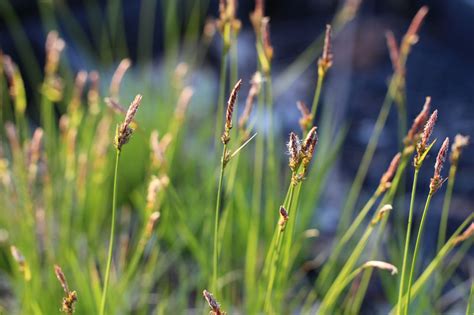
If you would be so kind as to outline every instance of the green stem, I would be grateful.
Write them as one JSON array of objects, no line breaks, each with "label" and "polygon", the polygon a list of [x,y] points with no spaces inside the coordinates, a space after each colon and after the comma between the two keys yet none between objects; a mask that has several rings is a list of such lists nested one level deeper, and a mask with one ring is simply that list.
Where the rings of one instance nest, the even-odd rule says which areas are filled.
[{"label": "green stem", "polygon": [[416,240],[414,252],[411,265],[411,269],[408,281],[407,298],[407,302],[405,311],[405,315],[409,315],[410,298],[412,283],[415,267],[418,253],[419,249],[419,245],[421,240],[421,236],[423,232],[424,224],[426,219],[426,215],[430,204],[433,193],[431,190],[427,198],[423,212]]},{"label": "green stem", "polygon": [[467,305],[466,311],[466,315],[468,315],[473,314],[473,310],[472,307],[474,299],[474,282],[472,282],[470,290],[470,292]]},{"label": "green stem", "polygon": [[[456,239],[466,226],[471,223],[474,218],[474,213],[467,217],[441,249],[436,256],[426,268],[413,285],[413,289],[411,293],[411,298],[417,297],[417,295],[432,275],[441,264],[443,260],[450,252],[456,245]],[[407,294],[405,294],[402,299],[398,301],[398,303],[390,312],[390,314],[395,314],[397,310],[402,308],[406,302],[406,298]]]},{"label": "green stem", "polygon": [[317,114],[317,109],[319,102],[320,97],[323,83],[325,77],[325,73],[323,74],[318,76],[317,84],[313,101],[311,109],[311,116],[314,123],[316,112]]},{"label": "green stem", "polygon": [[224,143],[223,150],[221,159],[221,163],[217,195],[215,212],[214,229],[214,233],[213,240],[214,238],[213,251],[213,262],[212,285],[212,291],[217,293],[218,285],[217,287],[218,261],[218,231],[219,215],[221,199],[221,196],[223,180],[225,164],[225,157],[227,150],[227,145]]},{"label": "green stem", "polygon": [[[273,254],[271,258],[272,262],[270,268],[270,273],[266,293],[264,305],[264,309],[268,312],[270,308],[270,305],[273,288],[278,268],[278,263],[280,255],[283,242],[283,236],[284,230],[280,229],[280,227],[277,227],[278,229],[275,245],[273,249]],[[290,184],[289,191],[289,195],[287,204],[285,206],[289,213],[292,206],[294,193],[294,185]],[[292,217],[292,221],[296,218]]]},{"label": "green stem", "polygon": [[115,232],[116,203],[117,185],[118,169],[120,153],[120,150],[116,150],[116,155],[114,176],[113,193],[112,210],[112,214],[110,235],[107,262],[103,290],[101,300],[100,311],[100,315],[105,315],[106,300],[111,266],[112,261],[113,247]]},{"label": "green stem", "polygon": [[409,214],[405,242],[404,252],[402,266],[401,277],[398,298],[398,302],[400,306],[397,313],[400,315],[402,314],[402,305],[400,302],[403,296],[405,284],[406,269],[406,265],[408,256],[409,245],[410,241],[413,213],[414,204],[416,191],[416,187],[418,176],[419,170],[420,169],[416,168],[414,174],[410,204]]},{"label": "green stem", "polygon": [[439,228],[437,248],[438,252],[443,245],[446,239],[446,235],[447,225],[449,210],[450,205],[453,191],[454,184],[457,168],[457,164],[453,163],[450,168],[446,193],[444,198],[441,218]]}]

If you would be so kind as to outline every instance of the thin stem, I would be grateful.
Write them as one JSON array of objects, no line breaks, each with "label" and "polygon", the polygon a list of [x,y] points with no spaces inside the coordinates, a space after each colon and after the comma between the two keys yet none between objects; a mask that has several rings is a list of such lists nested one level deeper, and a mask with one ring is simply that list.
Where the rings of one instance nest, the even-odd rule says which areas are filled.
[{"label": "thin stem", "polygon": [[409,243],[410,243],[411,232],[413,213],[414,204],[416,191],[416,187],[418,176],[419,170],[417,167],[415,170],[412,188],[409,213],[407,229],[405,241],[404,253],[403,258],[401,276],[398,299],[399,306],[397,314],[402,315],[402,305],[400,302],[402,299],[404,291],[407,258],[408,256]]},{"label": "thin stem", "polygon": [[107,262],[103,289],[101,301],[100,311],[100,315],[105,315],[106,300],[111,266],[112,261],[113,247],[115,231],[116,202],[117,186],[118,169],[120,153],[120,150],[116,150],[116,156],[114,176],[113,192],[112,209],[112,214],[110,235]]},{"label": "thin stem", "polygon": [[472,282],[471,285],[470,292],[467,305],[466,311],[466,315],[469,315],[473,313],[472,307],[474,299],[474,282]]},{"label": "thin stem", "polygon": [[[267,287],[264,308],[267,312],[269,310],[273,288],[274,283],[276,275],[278,268],[278,263],[281,251],[283,240],[283,235],[284,231],[278,227],[278,230],[275,245],[273,249],[272,262],[271,266],[269,279]],[[289,212],[292,206],[294,193],[294,185],[290,185],[289,190],[289,195],[287,204],[285,206]],[[295,218],[292,218],[293,221]]]},{"label": "thin stem", "polygon": [[221,200],[221,196],[223,180],[225,164],[225,157],[227,150],[227,145],[224,143],[223,150],[221,159],[221,163],[219,179],[217,194],[216,206],[215,211],[214,229],[213,260],[213,264],[212,289],[217,295],[217,291],[218,285],[217,287],[218,261],[218,229],[220,206]]},{"label": "thin stem", "polygon": [[318,76],[317,84],[313,101],[311,109],[311,116],[314,123],[316,112],[317,114],[317,109],[319,102],[320,97],[323,83],[325,76],[325,74],[323,74]]},{"label": "thin stem", "polygon": [[417,237],[416,239],[415,248],[413,256],[411,265],[411,269],[408,282],[407,297],[407,302],[405,311],[405,315],[409,314],[410,298],[412,283],[415,268],[419,247],[420,242],[423,231],[426,216],[430,203],[433,193],[430,191],[427,198],[423,212],[422,217],[418,231]]},{"label": "thin stem", "polygon": [[438,252],[443,245],[446,239],[447,225],[449,210],[450,205],[453,191],[454,184],[457,168],[457,164],[453,163],[450,168],[448,180],[447,188],[445,196],[443,203],[442,213],[440,221],[438,237],[437,251],[438,249]]}]

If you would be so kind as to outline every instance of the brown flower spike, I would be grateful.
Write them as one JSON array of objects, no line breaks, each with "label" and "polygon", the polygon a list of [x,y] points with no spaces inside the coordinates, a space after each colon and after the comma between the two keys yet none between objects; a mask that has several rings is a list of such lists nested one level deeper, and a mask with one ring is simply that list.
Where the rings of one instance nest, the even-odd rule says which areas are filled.
[{"label": "brown flower spike", "polygon": [[385,191],[391,186],[391,182],[394,176],[399,164],[401,156],[401,153],[397,153],[393,158],[388,168],[384,174],[382,176],[380,181],[379,188],[380,192],[384,192]]},{"label": "brown flower spike", "polygon": [[434,169],[434,174],[432,178],[431,177],[430,188],[430,194],[434,194],[442,185],[447,179],[447,178],[443,179],[441,175],[441,171],[446,158],[449,146],[449,138],[446,138],[443,143],[438,153],[435,164]]},{"label": "brown flower spike", "polygon": [[131,104],[126,114],[124,122],[117,128],[115,140],[115,145],[118,151],[121,151],[123,145],[128,142],[133,132],[133,130],[130,126],[135,116],[142,99],[142,95],[137,95]]},{"label": "brown flower spike", "polygon": [[290,169],[294,172],[296,172],[298,168],[301,161],[301,146],[300,141],[297,135],[293,132],[291,132],[289,137],[289,141],[287,144],[288,151],[290,156],[289,159],[289,165]]},{"label": "brown flower spike", "polygon": [[416,138],[417,135],[421,132],[422,128],[428,119],[431,105],[431,97],[427,96],[429,97],[426,97],[425,103],[422,110],[415,119],[404,141],[407,146],[411,145],[415,142]]},{"label": "brown flower spike", "polygon": [[70,291],[67,282],[66,278],[60,266],[56,265],[54,265],[55,274],[63,289],[65,293],[65,297],[63,297],[61,311],[69,315],[73,314],[74,312],[74,305],[76,301],[77,303],[77,295],[76,291]]},{"label": "brown flower spike", "polygon": [[227,103],[226,118],[225,123],[224,132],[220,140],[224,143],[222,144],[226,144],[228,143],[230,139],[230,135],[229,133],[233,126],[232,122],[232,118],[234,110],[234,107],[238,93],[241,87],[242,82],[241,78],[235,85],[230,95]]},{"label": "brown flower spike", "polygon": [[438,116],[438,112],[436,109],[431,115],[424,127],[423,133],[422,133],[420,141],[417,144],[416,149],[417,153],[414,159],[414,164],[417,168],[421,167],[427,148],[428,143],[434,128]]},{"label": "brown flower spike", "polygon": [[326,30],[324,42],[323,52],[321,57],[319,58],[318,63],[318,74],[321,76],[325,75],[326,73],[332,65],[333,60],[333,56],[331,52],[331,25],[327,24],[329,25],[326,25]]},{"label": "brown flower spike", "polygon": [[452,146],[451,151],[450,160],[452,164],[457,165],[463,148],[469,144],[469,136],[464,136],[460,134],[457,134],[454,139],[454,142]]},{"label": "brown flower spike", "polygon": [[279,211],[280,215],[280,219],[278,223],[280,227],[281,232],[282,231],[284,230],[286,226],[286,222],[288,221],[289,217],[287,210],[283,207],[285,206],[280,206]]},{"label": "brown flower spike", "polygon": [[204,299],[205,298],[208,303],[208,304],[211,309],[210,315],[225,315],[226,313],[222,311],[219,304],[212,294],[209,291],[205,290],[203,292]]}]

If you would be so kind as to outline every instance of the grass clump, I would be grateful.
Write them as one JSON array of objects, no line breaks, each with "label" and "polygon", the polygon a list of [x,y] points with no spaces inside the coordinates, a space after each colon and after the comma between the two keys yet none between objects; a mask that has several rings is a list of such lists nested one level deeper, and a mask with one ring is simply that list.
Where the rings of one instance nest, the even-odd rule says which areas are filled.
[{"label": "grass clump", "polygon": [[[204,2],[199,1],[179,7],[176,1],[163,0],[164,58],[157,80],[146,61],[153,48],[145,30],[155,23],[156,0],[141,2],[138,43],[141,50],[134,62],[129,57],[125,37],[112,25],[124,26],[119,2],[107,6],[105,20],[95,19],[94,1],[89,1],[88,14],[94,33],[90,40],[76,24],[66,3],[38,3],[47,32],[44,71],[29,53],[29,45],[10,1],[0,2],[0,15],[14,34],[21,67],[7,54],[0,54],[0,271],[0,281],[8,287],[6,298],[0,295],[0,314],[176,314],[205,311],[208,303],[211,314],[287,314],[292,313],[361,314],[375,268],[383,286],[383,308],[397,314],[449,311],[429,302],[440,297],[453,284],[466,297],[458,301],[471,313],[473,285],[450,280],[473,244],[472,211],[452,235],[448,235],[447,220],[462,149],[469,144],[467,136],[456,136],[450,155],[447,137],[439,151],[419,226],[416,221],[416,192],[435,141],[430,141],[438,111],[431,113],[431,97],[427,97],[424,106],[408,131],[406,108],[406,63],[429,9],[421,7],[398,46],[393,33],[386,33],[393,69],[385,97],[353,183],[344,198],[336,234],[322,252],[314,253],[313,245],[324,242],[317,229],[324,226],[319,209],[350,125],[333,125],[333,111],[323,101],[326,80],[338,59],[332,41],[357,13],[359,1],[346,1],[322,34],[281,74],[275,75],[272,68],[275,53],[270,36],[270,23],[262,0],[257,1],[250,18],[255,35],[255,69],[253,77],[239,79],[239,33],[244,26],[237,16],[237,1],[220,1],[218,21],[201,21]],[[289,132],[286,149],[279,131],[283,122],[274,109],[278,97],[311,64],[318,66],[311,108],[302,100],[297,102],[300,130]],[[371,196],[364,200],[362,190],[393,104],[398,112],[399,144]],[[449,154],[451,163],[440,223],[437,249],[431,260],[420,264],[425,223],[432,218],[431,196],[442,193],[442,166]],[[52,29],[59,25],[75,34],[106,69],[75,70],[65,54],[71,47],[63,34]],[[220,72],[214,100],[207,80],[196,79],[216,30],[221,44]],[[407,223],[392,219],[394,212],[404,214],[403,185],[412,163],[414,169]],[[39,105],[38,122],[27,115],[27,109]],[[127,110],[120,99],[129,99],[138,90],[145,96],[137,95]],[[184,24],[175,23],[184,14]],[[405,236],[402,246],[396,241]],[[425,290],[433,283],[435,290]],[[416,239],[411,230],[417,227]]]}]

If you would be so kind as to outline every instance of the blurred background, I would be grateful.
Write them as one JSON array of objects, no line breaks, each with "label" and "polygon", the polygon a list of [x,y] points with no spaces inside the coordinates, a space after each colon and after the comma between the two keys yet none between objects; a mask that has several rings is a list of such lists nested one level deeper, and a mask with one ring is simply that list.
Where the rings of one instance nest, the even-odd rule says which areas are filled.
[{"label": "blurred background", "polygon": [[[474,135],[474,81],[472,75],[474,68],[474,22],[474,3],[468,0],[448,1],[385,1],[363,0],[356,18],[334,36],[333,50],[334,62],[323,95],[323,103],[333,108],[337,116],[336,124],[350,123],[350,130],[332,181],[323,204],[327,204],[328,230],[333,229],[342,200],[338,196],[350,185],[370,136],[376,118],[386,92],[387,82],[392,70],[385,39],[385,31],[392,30],[398,40],[402,37],[412,17],[422,5],[429,5],[429,15],[421,29],[419,42],[412,51],[407,64],[407,107],[409,123],[420,110],[426,96],[432,96],[433,107],[440,110],[439,122],[434,137],[453,137],[457,134]],[[42,70],[47,29],[55,27],[66,42],[65,54],[73,72],[96,69],[111,76],[121,58],[129,56],[135,66],[132,71],[149,71],[157,81],[165,59],[164,42],[175,39],[166,33],[166,23],[180,24],[181,35],[200,37],[207,18],[218,17],[218,1],[180,1],[176,8],[179,20],[168,21],[166,4],[160,1],[50,0],[16,0],[1,4],[0,45],[2,51],[16,59],[22,72],[33,72],[30,57],[36,58]],[[271,41],[274,48],[273,69],[277,127],[282,139],[281,152],[286,135],[297,125],[299,114],[295,105],[297,100],[311,101],[317,76],[316,54],[300,76],[289,76],[286,68],[319,36],[341,5],[342,1],[324,0],[281,1],[266,2],[266,13],[271,19]],[[462,171],[458,174],[451,215],[456,225],[473,205],[474,181],[474,146],[468,146],[459,164]],[[238,39],[239,49],[238,75],[247,82],[256,68],[255,37],[248,17],[254,6],[254,1],[239,0],[238,5],[238,16],[243,26]],[[387,161],[396,153],[397,133],[396,114],[393,110],[383,133],[365,186],[368,193],[376,186]],[[221,44],[220,36],[215,36],[197,72],[193,74],[194,82],[213,94],[211,105],[217,97]],[[113,42],[105,43],[99,32],[109,12],[115,17],[108,26]],[[32,120],[37,121],[37,104],[29,102],[27,110]],[[26,80],[27,93],[31,93],[34,79]],[[199,6],[199,16],[188,16],[194,7]],[[25,41],[30,43],[19,50],[17,44]],[[423,177],[423,185],[427,188],[429,175]],[[433,212],[440,213],[440,206],[435,206]],[[115,48],[108,53],[105,44]],[[145,53],[145,48],[151,48],[151,54]],[[185,56],[176,54],[176,61]],[[146,31],[139,33],[139,27],[144,27]]]},{"label": "blurred background", "polygon": [[[334,128],[350,127],[338,161],[318,206],[318,226],[327,238],[335,233],[339,211],[357,170],[385,95],[392,67],[386,45],[385,32],[390,29],[400,41],[417,9],[426,4],[430,11],[408,60],[406,87],[409,125],[421,108],[427,95],[432,97],[432,107],[440,113],[434,137],[442,139],[448,135],[452,140],[456,134],[474,135],[474,32],[474,0],[445,1],[441,0],[425,1],[391,0],[386,1],[362,0],[357,16],[333,36],[334,65],[329,72],[322,96],[322,103],[332,111]],[[139,91],[146,96],[149,89],[159,89],[170,78],[160,75],[182,61],[199,60],[192,70],[191,81],[196,91],[196,100],[191,109],[190,133],[199,127],[191,122],[214,110],[217,98],[222,40],[216,33],[207,43],[204,28],[209,18],[218,18],[218,1],[197,1],[177,0],[178,5],[169,5],[168,1],[137,0],[133,1],[79,0],[1,0],[0,5],[0,49],[18,63],[21,72],[26,74],[24,79],[29,100],[26,109],[32,125],[39,124],[39,105],[33,96],[42,79],[45,56],[44,44],[48,30],[56,29],[67,44],[64,54],[70,76],[80,70],[98,70],[101,74],[102,89],[106,89],[112,75],[121,59],[129,56],[133,67],[123,82],[123,102],[127,103],[130,95]],[[298,126],[299,113],[295,105],[299,99],[311,104],[317,76],[318,51],[306,58],[297,72],[288,69],[322,33],[344,1],[322,0],[266,1],[266,13],[271,19],[271,41],[274,50],[273,73],[276,129],[281,141],[277,151],[284,155],[287,135]],[[448,228],[451,232],[474,208],[474,146],[470,145],[464,151],[456,179]],[[398,148],[398,127],[396,110],[392,110],[380,141],[359,201],[364,202],[377,186],[381,175]],[[249,20],[249,13],[254,9],[254,1],[238,0],[238,17],[243,23],[238,39],[238,70],[245,83],[244,90],[248,89],[248,83],[257,66],[254,32]],[[421,172],[415,216],[421,215],[421,203],[426,195],[432,170],[431,166],[426,166]],[[434,252],[439,219],[427,222],[427,240]],[[435,196],[430,215],[440,218],[442,199],[441,194]],[[396,210],[403,220],[408,210],[408,206]],[[167,88],[153,91],[166,100]],[[137,83],[144,79],[150,85],[143,90]],[[411,179],[407,178],[406,193],[410,191]],[[428,164],[435,162],[432,155]],[[133,185],[133,179],[126,185]]]}]

